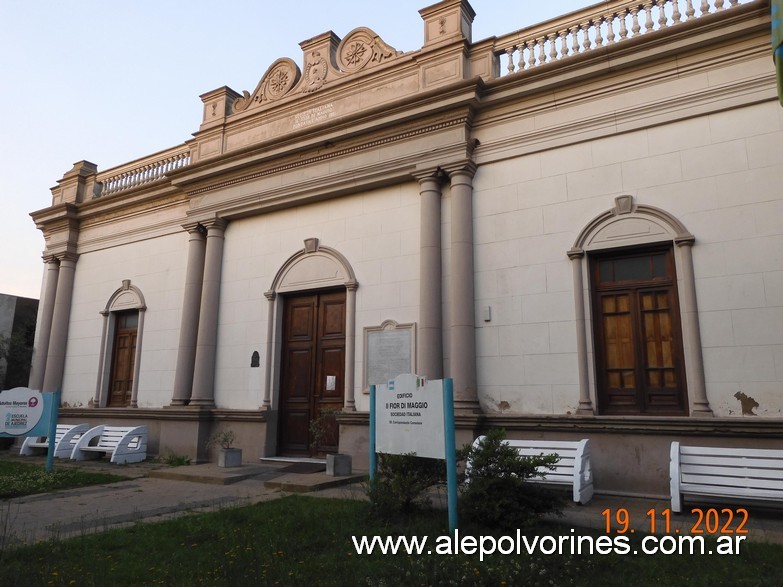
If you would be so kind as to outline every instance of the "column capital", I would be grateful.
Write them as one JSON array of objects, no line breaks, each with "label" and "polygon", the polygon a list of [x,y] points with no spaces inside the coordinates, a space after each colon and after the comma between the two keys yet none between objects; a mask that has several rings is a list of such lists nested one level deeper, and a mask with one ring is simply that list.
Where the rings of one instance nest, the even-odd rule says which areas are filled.
[{"label": "column capital", "polygon": [[572,260],[582,259],[585,254],[584,250],[580,248],[575,248],[567,251],[567,256]]},{"label": "column capital", "polygon": [[464,160],[443,166],[442,169],[448,176],[453,185],[456,178],[467,176],[471,181],[477,170],[477,164],[471,160]]},{"label": "column capital", "polygon": [[410,174],[422,184],[426,182],[434,181],[439,183],[443,183],[448,180],[448,174],[439,166],[434,167],[430,167],[418,169]]},{"label": "column capital", "polygon": [[79,254],[71,251],[61,251],[63,252],[54,253],[54,255],[61,264],[66,261],[70,261],[71,262],[76,263],[79,257]]},{"label": "column capital", "polygon": [[186,231],[192,236],[200,236],[205,237],[207,232],[206,227],[200,222],[194,222],[196,221],[182,224],[182,228]]},{"label": "column capital", "polygon": [[276,296],[276,292],[272,290],[268,291],[263,294],[267,299],[269,302],[273,302],[275,300]]},{"label": "column capital", "polygon": [[354,280],[349,281],[345,282],[345,286],[348,291],[356,291],[358,288],[358,281]]},{"label": "column capital", "polygon": [[674,240],[675,244],[679,247],[687,246],[692,247],[695,243],[695,236],[689,233],[676,236]]},{"label": "column capital", "polygon": [[208,233],[214,230],[218,230],[222,231],[226,228],[228,223],[225,219],[216,217],[205,220],[202,220],[200,224],[201,224],[207,229]]},{"label": "column capital", "polygon": [[215,216],[198,219],[194,218],[188,222],[181,224],[182,227],[191,234],[196,233],[207,236],[210,229],[225,229],[228,223],[225,219]]}]

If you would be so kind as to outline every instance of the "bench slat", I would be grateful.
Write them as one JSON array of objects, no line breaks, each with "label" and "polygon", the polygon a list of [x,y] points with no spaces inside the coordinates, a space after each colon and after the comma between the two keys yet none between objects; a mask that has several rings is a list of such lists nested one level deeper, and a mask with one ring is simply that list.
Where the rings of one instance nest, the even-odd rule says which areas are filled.
[{"label": "bench slat", "polygon": [[783,499],[783,491],[779,490],[761,489],[755,489],[731,487],[730,488],[719,486],[692,484],[684,486],[684,492],[690,495],[700,495],[721,496],[729,498],[736,497],[776,500]]},{"label": "bench slat", "polygon": [[761,468],[780,469],[783,458],[761,458],[755,455],[746,457],[714,456],[681,455],[680,461],[683,466],[688,464],[709,465],[728,467],[746,467]]},{"label": "bench slat", "polygon": [[783,496],[783,487],[781,487],[781,481],[777,479],[747,478],[738,477],[693,475],[683,474],[681,480],[683,487],[692,484],[723,486],[730,490],[737,488],[762,488],[782,491]]},{"label": "bench slat", "polygon": [[680,445],[680,455],[709,455],[739,457],[757,457],[779,459],[783,459],[783,450],[771,449],[726,448],[716,447],[706,447],[684,446]]},{"label": "bench slat", "polygon": [[681,466],[681,477],[684,479],[686,475],[709,477],[729,477],[738,479],[741,484],[741,479],[747,479],[760,478],[778,480],[783,483],[783,469],[778,469],[746,467],[719,467],[689,464]]}]

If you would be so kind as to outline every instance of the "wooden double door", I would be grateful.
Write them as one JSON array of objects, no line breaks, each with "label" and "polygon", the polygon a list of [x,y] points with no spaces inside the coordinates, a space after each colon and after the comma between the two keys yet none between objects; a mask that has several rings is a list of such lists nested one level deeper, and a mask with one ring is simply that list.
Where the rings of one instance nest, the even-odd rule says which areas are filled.
[{"label": "wooden double door", "polygon": [[597,391],[599,412],[604,415],[688,415],[688,406],[685,379],[683,349],[675,271],[672,251],[670,247],[637,252],[624,252],[595,256],[592,261],[592,272]]},{"label": "wooden double door", "polygon": [[138,332],[138,311],[118,312],[115,317],[115,327],[112,351],[112,359],[108,401],[107,405],[111,407],[127,407],[131,403]]},{"label": "wooden double door", "polygon": [[284,297],[278,441],[278,453],[282,456],[312,456],[336,452],[338,448],[339,433],[335,418],[329,414],[343,407],[344,395],[346,324],[346,298],[345,289]]}]

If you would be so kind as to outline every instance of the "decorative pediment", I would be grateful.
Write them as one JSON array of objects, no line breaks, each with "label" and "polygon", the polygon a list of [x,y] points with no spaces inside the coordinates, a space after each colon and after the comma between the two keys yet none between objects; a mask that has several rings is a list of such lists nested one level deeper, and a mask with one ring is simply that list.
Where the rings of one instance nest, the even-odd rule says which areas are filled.
[{"label": "decorative pediment", "polygon": [[271,288],[269,294],[308,290],[329,287],[349,286],[356,283],[355,275],[350,265],[345,257],[335,250],[320,244],[317,238],[305,239],[305,247],[288,259],[276,275]]},{"label": "decorative pediment", "polygon": [[304,50],[303,72],[293,60],[286,58],[277,59],[267,70],[253,93],[243,91],[243,96],[235,100],[233,106],[233,113],[242,112],[291,95],[313,93],[330,83],[346,77],[379,66],[403,54],[386,43],[369,28],[361,27],[351,31],[342,41],[331,31],[300,44]]},{"label": "decorative pediment", "polygon": [[383,63],[401,54],[392,47],[384,42],[381,38],[370,29],[365,27],[360,27],[349,33],[342,41],[337,50],[337,63],[341,71],[345,73],[351,73]]},{"label": "decorative pediment", "polygon": [[301,78],[301,71],[295,62],[288,58],[282,58],[275,61],[267,70],[252,95],[246,91],[243,92],[243,97],[236,99],[233,106],[234,113],[248,109],[251,104],[258,105],[281,98],[297,85]]},{"label": "decorative pediment", "polygon": [[651,206],[636,204],[630,195],[615,197],[615,206],[592,220],[580,233],[568,255],[573,256],[582,256],[585,251],[632,245],[646,244],[670,240],[677,242],[692,242],[694,238],[680,221],[668,212]]}]

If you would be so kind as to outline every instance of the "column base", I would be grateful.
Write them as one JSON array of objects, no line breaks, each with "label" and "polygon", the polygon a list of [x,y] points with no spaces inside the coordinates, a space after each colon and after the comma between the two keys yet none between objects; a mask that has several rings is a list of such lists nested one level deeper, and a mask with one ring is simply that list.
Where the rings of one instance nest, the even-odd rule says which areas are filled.
[{"label": "column base", "polygon": [[592,402],[588,401],[580,401],[579,405],[576,411],[576,415],[595,415],[595,411]]},{"label": "column base", "polygon": [[710,407],[708,403],[704,402],[705,403],[695,403],[691,414],[692,416],[707,417],[714,417],[714,414]]}]

